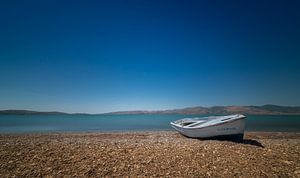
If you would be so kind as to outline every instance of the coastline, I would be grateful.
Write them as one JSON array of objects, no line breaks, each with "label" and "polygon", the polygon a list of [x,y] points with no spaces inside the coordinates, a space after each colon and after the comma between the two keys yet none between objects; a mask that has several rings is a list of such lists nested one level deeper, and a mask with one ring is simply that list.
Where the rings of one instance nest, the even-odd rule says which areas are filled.
[{"label": "coastline", "polygon": [[0,177],[49,176],[95,176],[99,177],[108,176],[116,176],[120,177],[129,176],[137,177],[135,176],[192,177],[271,177],[277,176],[286,177],[300,177],[300,133],[284,132],[246,132],[243,143],[229,141],[189,139],[181,135],[174,131],[136,131],[132,132],[75,132],[69,133],[62,132],[50,133],[0,134]]}]

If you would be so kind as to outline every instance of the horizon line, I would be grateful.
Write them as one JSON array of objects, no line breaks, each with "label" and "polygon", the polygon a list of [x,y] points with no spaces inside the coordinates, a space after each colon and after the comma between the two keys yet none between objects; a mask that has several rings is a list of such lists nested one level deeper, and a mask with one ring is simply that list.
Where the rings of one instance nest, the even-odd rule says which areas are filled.
[{"label": "horizon line", "polygon": [[96,113],[82,112],[69,112],[54,110],[48,110],[50,111],[44,110],[26,109],[0,109],[0,111],[23,111],[48,113],[52,113],[71,114],[83,114],[92,115],[111,114],[121,112],[156,112],[165,111],[176,110],[194,108],[200,107],[204,108],[223,107],[235,107],[233,106],[240,107],[251,107],[256,106],[260,107],[265,106],[271,106],[290,107],[300,107],[300,105],[286,105],[268,104],[265,104],[261,105],[221,105],[203,106],[199,105],[195,106],[189,106],[180,108],[166,109],[158,109],[154,110],[146,109],[126,110],[122,110],[103,112]]}]

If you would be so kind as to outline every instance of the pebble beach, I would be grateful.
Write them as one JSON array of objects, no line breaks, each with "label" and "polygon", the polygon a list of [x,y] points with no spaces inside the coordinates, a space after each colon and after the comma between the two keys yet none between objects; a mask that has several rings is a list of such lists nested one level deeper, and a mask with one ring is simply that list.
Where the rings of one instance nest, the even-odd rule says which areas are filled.
[{"label": "pebble beach", "polygon": [[242,142],[226,140],[204,140],[187,138],[173,131],[158,131],[156,132],[128,132],[94,133],[70,133],[26,134],[4,134],[0,135],[0,177],[31,177],[50,176],[59,177],[63,176],[72,177],[192,177],[300,177],[300,133],[266,132],[247,132]]}]

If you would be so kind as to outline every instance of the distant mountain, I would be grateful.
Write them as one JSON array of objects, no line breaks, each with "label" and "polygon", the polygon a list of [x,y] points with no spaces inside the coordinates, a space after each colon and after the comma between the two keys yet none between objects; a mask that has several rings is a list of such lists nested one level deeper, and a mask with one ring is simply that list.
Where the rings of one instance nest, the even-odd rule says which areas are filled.
[{"label": "distant mountain", "polygon": [[[201,106],[195,107],[191,107],[180,109],[161,110],[153,111],[140,110],[132,111],[120,111],[116,112],[104,113],[105,114],[110,114],[114,115],[121,114],[129,114],[127,115],[134,114],[209,114],[214,115],[212,114],[220,115],[233,114],[240,113],[238,114],[255,115],[300,115],[300,106],[288,106],[268,105],[264,105],[262,106],[224,106],[202,107]],[[21,115],[37,115],[41,114],[52,115],[65,115],[70,113],[58,112],[44,112],[25,110],[0,110],[0,114],[5,115],[10,115],[14,114]],[[89,115],[84,113],[73,113],[76,114],[82,114]],[[98,115],[96,114],[89,114],[92,115]]]},{"label": "distant mountain", "polygon": [[56,115],[67,114],[69,113],[59,112],[54,111],[50,112],[42,112],[38,111],[24,110],[0,110],[0,114],[6,115],[10,115],[14,114],[19,115],[39,115],[43,114],[50,115]]},{"label": "distant mountain", "polygon": [[257,115],[300,115],[300,107],[298,106],[286,106],[268,105],[264,105],[262,106],[224,106],[202,107],[191,107],[180,109],[165,110],[155,111],[123,111],[107,113],[108,114],[233,114],[240,113],[238,114]]}]

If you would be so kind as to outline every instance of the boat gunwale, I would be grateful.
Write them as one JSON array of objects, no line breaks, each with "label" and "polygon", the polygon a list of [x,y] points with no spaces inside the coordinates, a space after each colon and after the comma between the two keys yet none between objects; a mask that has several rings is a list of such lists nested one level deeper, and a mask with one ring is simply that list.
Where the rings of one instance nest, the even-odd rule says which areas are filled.
[{"label": "boat gunwale", "polygon": [[229,120],[225,122],[221,122],[210,125],[203,127],[191,127],[181,126],[172,122],[171,121],[171,125],[184,129],[202,129],[215,126],[220,125],[226,124],[232,122],[238,121],[239,120],[244,119],[247,117],[243,115],[244,116],[236,119],[230,120]]}]

